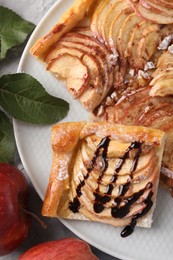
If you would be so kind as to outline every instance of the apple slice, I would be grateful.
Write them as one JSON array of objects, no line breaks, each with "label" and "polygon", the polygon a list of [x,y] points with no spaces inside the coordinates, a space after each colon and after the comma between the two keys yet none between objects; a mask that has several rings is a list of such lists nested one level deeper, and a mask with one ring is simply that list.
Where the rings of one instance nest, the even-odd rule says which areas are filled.
[{"label": "apple slice", "polygon": [[153,29],[141,39],[138,45],[137,53],[138,57],[138,58],[136,61],[137,65],[138,63],[138,68],[144,68],[145,64],[148,62],[155,52],[159,43],[160,37],[159,26],[155,24],[155,26],[153,26]]},{"label": "apple slice", "polygon": [[122,25],[119,30],[119,33],[117,39],[117,47],[119,52],[121,56],[121,57],[125,57],[125,55],[128,43],[130,40],[131,34],[136,25],[140,23],[142,20],[141,18],[134,13],[131,14],[130,13],[124,21]]},{"label": "apple slice", "polygon": [[97,107],[100,104],[102,95],[101,95],[100,91],[96,91],[95,89],[86,89],[83,93],[79,98],[79,99],[83,106],[87,111],[92,112],[96,106]]},{"label": "apple slice", "polygon": [[[113,52],[116,52],[118,48],[117,49],[118,41],[118,37],[120,29],[122,25],[125,20],[129,15],[131,12],[132,14],[132,9],[126,6],[121,5],[117,10],[117,12],[115,14],[114,18],[111,23],[110,25],[110,29],[108,30],[107,28],[107,34],[105,33],[105,37],[107,42],[109,42],[109,44]],[[121,11],[120,7],[123,8]],[[106,25],[105,27],[105,31],[106,31]]]},{"label": "apple slice", "polygon": [[172,77],[168,79],[169,78],[164,79],[160,79],[156,84],[154,84],[150,92],[150,96],[160,96],[173,95],[173,75],[172,73]]},{"label": "apple slice", "polygon": [[149,0],[151,1],[148,1],[156,4],[161,7],[164,6],[162,7],[169,8],[173,8],[173,4],[172,1],[158,0]]},{"label": "apple slice", "polygon": [[[135,68],[139,69],[143,69],[144,64],[143,60],[147,62],[152,55],[156,49],[159,39],[159,35],[158,33],[159,27],[157,24],[153,24],[149,22],[143,21],[138,25],[136,25],[133,31],[127,48],[126,55],[128,58],[130,64]],[[143,45],[143,41],[144,43],[146,38],[147,41],[147,37],[150,33],[155,37],[147,47],[146,45],[144,50],[140,49]],[[141,58],[140,62],[139,63],[139,58],[142,57]],[[138,47],[139,45],[139,50],[138,51]],[[143,55],[145,55],[145,57],[142,56]],[[142,46],[140,46],[141,43]],[[140,54],[141,56],[140,57],[139,57]],[[149,38],[150,39],[153,37]],[[142,44],[141,42],[142,40]]]},{"label": "apple slice", "polygon": [[166,79],[170,77],[172,74],[173,76],[173,67],[167,67],[169,68],[161,67],[160,69],[160,67],[156,69],[152,75],[153,79],[150,83],[151,87],[152,86],[156,83],[161,79],[165,78]]},{"label": "apple slice", "polygon": [[84,91],[87,86],[88,86],[89,78],[88,69],[84,64],[84,62],[77,57],[66,53],[63,54],[58,56],[54,59],[48,64],[47,69],[48,70],[52,72],[59,78],[62,80],[65,80],[66,84],[66,86],[71,95],[75,98],[79,97]]},{"label": "apple slice", "polygon": [[[172,118],[173,104],[173,100],[171,96],[159,97],[153,97],[149,96],[149,94],[151,89],[150,87],[146,87],[141,89],[140,89],[135,92],[131,92],[131,95],[130,93],[123,98],[121,102],[117,103],[114,108],[115,110],[114,122],[123,124],[128,125],[141,125],[149,127],[152,126],[153,128],[155,127],[162,122],[166,123],[162,117],[161,119],[161,113],[166,119],[168,115],[170,119]],[[151,125],[152,121],[155,120],[154,124]]]},{"label": "apple slice", "polygon": [[117,103],[114,108],[114,118],[115,122],[127,125],[135,125],[136,121],[137,118],[141,116],[140,115],[144,113],[145,109],[145,107],[147,107],[150,102],[151,97],[149,95],[150,88],[146,87],[141,89],[134,91],[136,92],[130,92],[126,95],[124,95],[120,101],[120,102]]},{"label": "apple slice", "polygon": [[164,103],[164,100],[163,103],[158,103],[154,105],[156,106],[151,107],[147,112],[146,111],[144,116],[139,118],[138,123],[144,125],[148,127],[152,127],[162,129],[162,128],[165,124],[166,123],[170,121],[173,113],[173,107],[171,103],[167,102],[166,98]]},{"label": "apple slice", "polygon": [[132,11],[131,7],[129,5],[126,1],[118,1],[114,3],[115,4],[111,6],[105,14],[103,18],[101,34],[102,34],[102,38],[104,39],[105,43],[109,44],[109,40],[110,36],[109,36],[111,28],[111,25],[113,21],[120,12],[128,7]]},{"label": "apple slice", "polygon": [[163,6],[161,6],[157,3],[153,3],[153,2],[149,0],[145,1],[147,0],[139,0],[142,2],[143,1],[145,3],[147,2],[148,7],[151,11],[152,10],[157,13],[157,12],[166,16],[170,16],[171,18],[173,10],[173,6],[168,8]]},{"label": "apple slice", "polygon": [[90,27],[92,31],[96,38],[97,37],[100,41],[104,41],[103,40],[101,36],[102,25],[103,19],[104,16],[106,11],[116,2],[113,0],[102,0],[98,6],[95,10],[91,19]]},{"label": "apple slice", "polygon": [[83,35],[85,35],[89,37],[93,37],[93,33],[92,32],[88,26],[85,26],[81,27],[77,27],[73,29],[73,32],[79,33]]},{"label": "apple slice", "polygon": [[99,64],[95,58],[92,55],[88,54],[84,54],[81,59],[85,66],[87,67],[89,76],[88,88],[90,89],[94,89],[96,92],[101,93],[103,92],[103,88],[102,79],[100,75],[100,68]]},{"label": "apple slice", "polygon": [[141,0],[139,1],[142,6],[147,9],[148,9],[157,14],[157,13],[160,14],[164,15],[165,14],[164,11],[157,8],[158,5],[156,5],[148,0],[147,1],[143,0]]},{"label": "apple slice", "polygon": [[157,67],[164,67],[169,65],[173,66],[173,54],[172,54],[168,51],[164,53],[163,53],[158,60],[157,65]]},{"label": "apple slice", "polygon": [[173,16],[168,15],[164,13],[165,14],[157,13],[152,9],[148,9],[145,5],[145,7],[140,3],[142,2],[138,1],[128,0],[132,7],[136,13],[136,14],[145,19],[159,24],[169,24],[173,23]]},{"label": "apple slice", "polygon": [[69,48],[62,46],[64,45],[58,44],[55,48],[50,51],[45,57],[44,63],[45,61],[48,64],[51,60],[56,58],[56,57],[65,53],[69,54],[69,55],[78,57],[80,59],[84,54],[85,53],[80,50],[75,48]]}]

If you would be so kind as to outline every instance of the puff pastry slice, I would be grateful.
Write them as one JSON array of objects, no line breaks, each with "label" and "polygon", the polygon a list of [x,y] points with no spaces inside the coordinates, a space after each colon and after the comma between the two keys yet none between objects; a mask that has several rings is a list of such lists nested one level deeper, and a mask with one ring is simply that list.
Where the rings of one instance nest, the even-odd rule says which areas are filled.
[{"label": "puff pastry slice", "polygon": [[31,49],[30,51],[35,57],[43,59],[43,58],[45,54],[49,48],[51,46],[58,41],[61,36],[69,31],[79,23],[85,16],[93,5],[93,3],[95,3],[98,1],[88,0],[76,0],[72,6],[68,9],[57,23],[46,35],[39,39],[38,40]]},{"label": "puff pastry slice", "polygon": [[136,225],[143,227],[151,227],[153,211],[155,206],[159,177],[161,161],[165,139],[165,135],[163,131],[137,126],[126,126],[101,122],[94,123],[84,122],[73,122],[71,123],[63,123],[53,126],[52,130],[51,141],[53,156],[51,172],[42,210],[44,216],[83,220],[95,221],[116,226],[126,226],[121,234],[124,237],[132,233]]}]

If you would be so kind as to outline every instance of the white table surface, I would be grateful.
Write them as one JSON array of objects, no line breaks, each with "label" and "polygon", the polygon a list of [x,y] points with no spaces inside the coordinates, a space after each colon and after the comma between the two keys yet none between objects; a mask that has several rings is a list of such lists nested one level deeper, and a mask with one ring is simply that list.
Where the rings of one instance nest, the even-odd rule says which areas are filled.
[{"label": "white table surface", "polygon": [[[42,206],[42,202],[34,188],[31,183],[30,186],[29,209],[40,217],[47,225],[47,229],[43,230],[38,223],[34,220],[32,220],[32,223],[29,236],[26,240],[17,250],[10,254],[6,256],[0,258],[2,260],[13,260],[17,259],[23,252],[35,245],[42,242],[65,238],[70,237],[77,237],[73,233],[66,228],[60,221],[56,219],[52,219],[44,218],[40,215],[41,208]],[[55,0],[0,0],[0,5],[5,6],[11,9],[17,13],[25,19],[32,22],[37,25],[47,11],[55,2]],[[15,73],[17,70],[18,64],[24,47],[20,47],[19,51],[17,53],[13,54],[10,53],[6,59],[0,62],[0,76],[10,73]],[[95,248],[91,247],[94,254],[101,260],[115,260],[118,259],[108,255]],[[17,154],[16,159],[16,165],[22,169],[22,166],[19,158]]]}]

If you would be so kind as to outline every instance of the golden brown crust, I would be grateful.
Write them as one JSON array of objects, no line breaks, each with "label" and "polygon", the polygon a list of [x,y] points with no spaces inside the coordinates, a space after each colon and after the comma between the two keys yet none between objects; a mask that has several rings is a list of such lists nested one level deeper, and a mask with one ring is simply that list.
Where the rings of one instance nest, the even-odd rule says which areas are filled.
[{"label": "golden brown crust", "polygon": [[68,171],[69,169],[69,162],[71,159],[75,150],[79,137],[80,132],[84,124],[82,121],[78,123],[66,123],[54,126],[52,129],[51,142],[53,153],[52,165],[51,172],[49,180],[49,183],[45,197],[43,211],[42,209],[42,214],[45,215],[56,216],[57,212],[57,208],[62,195],[65,190],[68,189],[69,181]]},{"label": "golden brown crust", "polygon": [[67,10],[56,25],[52,28],[50,32],[48,32],[45,36],[38,40],[30,50],[31,54],[39,58],[43,59],[46,51],[48,50],[51,45],[58,41],[61,36],[71,30],[77,23],[81,21],[90,10],[90,7],[92,7],[94,2],[96,2],[93,0],[76,0],[69,10]]},{"label": "golden brown crust", "polygon": [[[95,123],[83,122],[74,122],[72,123],[62,123],[57,125],[52,128],[52,134],[51,141],[53,153],[52,166],[49,182],[43,205],[42,212],[44,216],[69,218],[72,219],[82,219],[102,222],[116,226],[120,226],[129,224],[133,215],[142,210],[145,206],[145,202],[146,196],[149,196],[149,192],[153,192],[152,199],[154,204],[156,198],[161,161],[165,139],[164,132],[157,130],[143,127],[129,126],[99,122]],[[124,218],[111,217],[111,209],[114,199],[118,198],[122,199],[123,195],[119,195],[120,190],[128,184],[131,169],[135,159],[137,148],[133,148],[125,160],[124,164],[117,177],[116,184],[110,182],[113,176],[115,167],[132,144],[133,143],[138,143],[142,145],[138,163],[137,163],[129,189],[125,194],[125,199],[134,195],[143,190],[142,195],[134,204],[128,213]],[[108,165],[99,183],[99,192],[97,186],[99,177],[103,169],[100,173],[100,163],[103,163],[98,156],[93,169],[89,170],[97,153],[98,146],[106,137],[108,141],[108,145],[106,155]],[[114,186],[108,202],[104,204],[105,208],[102,212],[94,212],[93,207],[95,193],[105,195],[110,184]],[[78,201],[82,207],[76,212],[69,207],[70,204],[76,197],[78,193]],[[151,217],[147,223],[141,218],[138,224],[144,226],[149,226],[151,223]],[[150,214],[152,218],[153,206]],[[122,200],[121,205],[124,205]]]},{"label": "golden brown crust", "polygon": [[163,131],[157,130],[150,128],[139,126],[127,126],[118,124],[114,124],[102,122],[88,122],[84,127],[81,132],[81,138],[84,138],[88,135],[95,134],[99,136],[103,136],[108,135],[115,139],[117,138],[123,142],[131,142],[132,140],[141,141],[145,141],[146,143],[158,146],[160,145],[160,139],[163,134]]}]

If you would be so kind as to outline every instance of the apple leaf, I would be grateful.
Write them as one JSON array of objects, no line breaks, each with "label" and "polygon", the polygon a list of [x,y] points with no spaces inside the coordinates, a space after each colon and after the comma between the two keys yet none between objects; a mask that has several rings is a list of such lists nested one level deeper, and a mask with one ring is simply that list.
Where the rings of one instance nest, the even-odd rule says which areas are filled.
[{"label": "apple leaf", "polygon": [[13,128],[12,124],[9,119],[5,114],[4,112],[0,111],[0,162],[7,163],[12,163],[14,159],[15,144],[15,140],[13,132]]},{"label": "apple leaf", "polygon": [[1,60],[6,57],[6,54],[9,49],[16,46],[21,44],[26,40],[28,35],[31,33],[35,26],[35,25],[23,19],[18,15],[11,10],[5,7],[1,6],[0,7],[0,60]]},{"label": "apple leaf", "polygon": [[36,79],[29,75],[24,73],[20,73],[18,74],[11,74],[5,75],[0,78],[0,106],[13,117],[21,121],[34,124],[50,124],[55,123],[60,120],[64,118],[67,114],[69,108],[69,104],[65,101],[59,98],[49,95],[42,86]]}]

